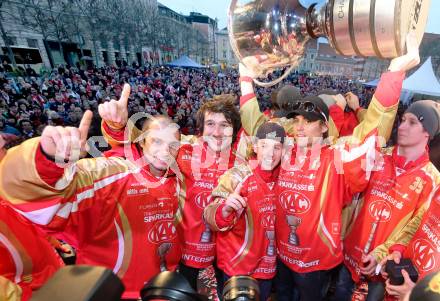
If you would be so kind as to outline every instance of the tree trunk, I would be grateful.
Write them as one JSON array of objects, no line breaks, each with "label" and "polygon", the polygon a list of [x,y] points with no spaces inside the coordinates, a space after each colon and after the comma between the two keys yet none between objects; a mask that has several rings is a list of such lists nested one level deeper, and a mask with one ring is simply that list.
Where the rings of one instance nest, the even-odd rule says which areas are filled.
[{"label": "tree trunk", "polygon": [[62,42],[58,39],[57,43],[58,43],[60,53],[62,58],[65,63],[67,63],[67,62],[64,56],[64,52],[62,44]]},{"label": "tree trunk", "polygon": [[[140,63],[140,67],[143,67],[144,65],[144,60],[142,48],[142,44],[140,42],[139,45],[139,52],[141,55],[140,54],[141,60],[139,63]],[[137,58],[137,55],[136,56]]]},{"label": "tree trunk", "polygon": [[92,39],[95,55],[96,68],[100,67],[99,66],[99,55],[97,51],[96,39],[93,37]]},{"label": "tree trunk", "polygon": [[52,68],[56,67],[55,66],[54,60],[51,51],[51,49],[46,36],[44,34],[43,36],[43,42],[45,46],[46,51],[49,59],[49,62]]},{"label": "tree trunk", "polygon": [[14,55],[11,47],[10,46],[8,38],[3,26],[2,20],[0,20],[0,29],[2,36],[3,39],[7,48],[8,53],[8,57],[14,68],[16,69],[17,67]]}]

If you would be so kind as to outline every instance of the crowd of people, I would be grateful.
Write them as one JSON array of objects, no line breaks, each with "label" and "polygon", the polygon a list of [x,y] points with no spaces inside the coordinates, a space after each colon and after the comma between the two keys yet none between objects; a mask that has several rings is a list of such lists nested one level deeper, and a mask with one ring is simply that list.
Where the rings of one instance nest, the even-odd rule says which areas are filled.
[{"label": "crowd of people", "polygon": [[[97,108],[99,104],[120,96],[123,82],[129,82],[132,88],[129,105],[130,115],[137,112],[145,112],[153,115],[162,114],[170,116],[180,127],[183,134],[196,134],[195,114],[205,100],[221,94],[240,94],[237,69],[233,69],[217,72],[207,69],[185,69],[162,66],[139,67],[135,64],[129,67],[125,64],[121,67],[110,66],[85,70],[78,66],[61,66],[42,76],[8,77],[8,72],[0,72],[0,132],[10,134],[7,139],[14,145],[26,139],[39,136],[46,125],[77,126],[85,110],[93,110],[95,118],[91,133],[98,135],[100,122]],[[336,89],[343,93],[351,91],[360,97],[362,104],[366,105],[373,94],[374,90],[343,78],[292,74],[281,85],[290,84],[301,87],[301,93],[305,96],[326,88]],[[262,111],[272,108],[271,94],[278,86],[268,88],[257,88],[257,94]],[[2,70],[9,70],[5,66]]]},{"label": "crowd of people", "polygon": [[[201,291],[198,279],[204,269],[213,268],[218,298],[231,276],[250,276],[257,281],[261,300],[293,301],[330,300],[409,300],[417,281],[402,269],[403,284],[396,283],[386,261],[398,264],[402,258],[410,259],[420,279],[440,271],[440,173],[429,159],[429,145],[440,133],[440,105],[430,100],[418,101],[403,109],[399,122],[394,122],[399,108],[399,98],[405,73],[419,63],[418,43],[410,37],[407,45],[408,53],[391,61],[388,71],[383,74],[375,91],[343,78],[317,77],[293,74],[277,87],[270,89],[257,88],[253,83],[254,75],[241,63],[238,70],[215,72],[209,69],[189,70],[161,66],[84,69],[60,67],[49,76],[12,79],[1,77],[1,142],[20,145],[0,152],[0,192],[2,211],[0,229],[0,256],[6,260],[0,268],[0,294],[9,294],[10,299],[29,298],[62,264],[57,255],[49,250],[54,247],[63,253],[59,241],[66,242],[76,250],[76,263],[98,265],[111,269],[125,284],[124,299],[137,299],[143,285],[165,270],[177,270],[195,291]],[[98,155],[88,152],[88,136],[105,136],[110,149]],[[440,294],[437,274],[422,290],[426,298]],[[393,134],[396,138],[393,147],[387,142]]]}]

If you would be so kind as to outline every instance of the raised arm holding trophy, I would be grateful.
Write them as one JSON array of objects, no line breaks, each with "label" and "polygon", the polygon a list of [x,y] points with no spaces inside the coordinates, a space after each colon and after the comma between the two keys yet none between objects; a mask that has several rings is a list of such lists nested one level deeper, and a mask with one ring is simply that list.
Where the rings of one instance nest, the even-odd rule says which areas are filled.
[{"label": "raised arm holding trophy", "polygon": [[320,4],[313,4],[306,9],[298,0],[232,0],[230,5],[228,27],[231,46],[239,60],[257,76],[263,77],[277,68],[288,67],[286,73],[278,79],[270,83],[254,82],[264,86],[271,86],[281,81],[291,70],[297,66],[304,53],[307,42],[320,37],[327,38],[331,46],[340,54],[350,56],[356,55],[365,57],[392,58],[400,56],[405,53],[405,38],[410,30],[415,30],[419,44],[422,39],[428,16],[430,0],[328,0]]}]

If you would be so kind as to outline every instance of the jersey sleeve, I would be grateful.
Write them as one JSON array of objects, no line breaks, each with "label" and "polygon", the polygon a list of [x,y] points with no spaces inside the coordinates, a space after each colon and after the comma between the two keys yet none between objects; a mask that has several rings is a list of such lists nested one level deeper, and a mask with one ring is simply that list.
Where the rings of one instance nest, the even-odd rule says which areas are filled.
[{"label": "jersey sleeve", "polygon": [[95,195],[98,191],[105,200],[105,194],[111,195],[112,191],[110,185],[128,175],[131,171],[130,165],[120,158],[104,158],[82,159],[65,168],[59,167],[56,163],[51,161],[41,154],[40,143],[40,138],[35,138],[26,141],[20,145],[10,150],[0,164],[0,195],[18,209],[20,213],[36,224],[48,226],[52,229],[61,229],[73,212],[79,212],[95,205]]},{"label": "jersey sleeve", "polygon": [[379,84],[367,110],[364,114],[362,120],[355,129],[352,136],[354,143],[364,140],[373,130],[377,129],[378,131],[377,135],[384,138],[383,139],[382,147],[390,137],[395,117],[397,113],[399,99],[402,87],[403,80],[405,76],[405,72],[387,72],[382,75]]}]

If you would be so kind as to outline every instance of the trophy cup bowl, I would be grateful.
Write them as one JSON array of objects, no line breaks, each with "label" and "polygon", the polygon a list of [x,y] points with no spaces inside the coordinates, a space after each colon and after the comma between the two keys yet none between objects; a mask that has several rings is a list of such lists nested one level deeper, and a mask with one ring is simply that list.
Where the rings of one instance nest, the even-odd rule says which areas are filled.
[{"label": "trophy cup bowl", "polygon": [[160,244],[157,250],[157,255],[159,256],[160,260],[160,272],[167,271],[167,269],[165,257],[166,255],[170,250],[172,246],[172,243],[164,243]]},{"label": "trophy cup bowl", "polygon": [[204,221],[205,228],[201,236],[200,241],[202,243],[207,243],[211,242],[211,238],[212,234],[211,229],[210,229],[208,224]]},{"label": "trophy cup bowl", "polygon": [[269,241],[269,245],[268,245],[266,254],[269,256],[274,256],[275,254],[275,247],[274,243],[275,237],[275,231],[273,230],[268,230],[265,232],[266,237]]},{"label": "trophy cup bowl", "polygon": [[299,239],[297,234],[296,233],[297,228],[301,223],[301,218],[291,215],[287,215],[286,217],[286,221],[290,228],[291,228],[291,232],[289,234],[289,240],[288,240],[291,245],[298,246],[299,244]]},{"label": "trophy cup bowl", "polygon": [[308,41],[321,37],[327,38],[331,46],[341,55],[366,57],[373,56],[380,58],[392,58],[402,55],[405,51],[405,43],[407,34],[411,30],[415,31],[418,41],[422,40],[429,12],[430,0],[328,0],[320,4],[313,4],[306,9],[298,0],[232,0],[230,5],[228,19],[228,29],[231,46],[238,59],[251,71],[257,76],[265,76],[277,68],[288,67],[284,75],[273,82],[265,83],[254,80],[258,84],[264,86],[271,86],[281,81],[294,68],[298,65],[302,58]]}]

